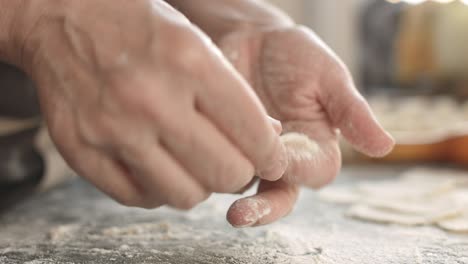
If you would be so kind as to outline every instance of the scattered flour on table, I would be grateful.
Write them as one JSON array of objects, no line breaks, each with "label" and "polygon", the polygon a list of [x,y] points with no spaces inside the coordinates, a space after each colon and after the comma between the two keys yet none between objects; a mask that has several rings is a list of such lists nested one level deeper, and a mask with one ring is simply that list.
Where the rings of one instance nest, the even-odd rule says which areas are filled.
[{"label": "scattered flour on table", "polygon": [[[249,229],[248,231],[243,229],[230,229],[231,234],[225,234],[223,230],[209,229],[204,228],[196,229],[189,224],[161,222],[154,223],[141,223],[124,226],[105,228],[99,234],[105,238],[127,243],[119,247],[115,247],[114,251],[127,255],[131,255],[135,248],[131,245],[149,246],[148,251],[158,256],[169,256],[176,261],[181,256],[187,256],[191,252],[197,256],[202,256],[206,255],[207,261],[212,261],[212,255],[225,256],[227,264],[230,257],[234,261],[242,259],[256,259],[260,256],[269,263],[297,260],[293,263],[311,263],[308,261],[319,259],[322,253],[322,247],[311,242],[300,230],[288,225],[277,224],[266,230]],[[184,245],[167,248],[152,247],[152,243],[144,244],[143,241],[168,241],[177,245],[182,240]],[[109,250],[93,249],[92,253],[108,254]],[[209,217],[209,212],[200,211],[199,213]]]},{"label": "scattered flour on table", "polygon": [[68,239],[72,238],[75,235],[79,228],[79,226],[74,224],[69,224],[71,225],[62,225],[51,228],[48,233],[48,238],[53,242],[59,242]]},{"label": "scattered flour on table", "polygon": [[170,239],[174,238],[171,232],[171,225],[167,222],[161,222],[157,223],[149,223],[135,224],[123,227],[112,227],[102,230],[102,235],[109,237],[131,237],[146,236],[151,235],[158,234],[158,239]]}]

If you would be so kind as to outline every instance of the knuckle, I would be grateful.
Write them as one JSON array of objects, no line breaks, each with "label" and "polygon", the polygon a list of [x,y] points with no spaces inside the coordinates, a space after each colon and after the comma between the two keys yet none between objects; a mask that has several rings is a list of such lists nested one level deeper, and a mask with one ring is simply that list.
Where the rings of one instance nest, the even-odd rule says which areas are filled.
[{"label": "knuckle", "polygon": [[98,128],[99,122],[96,121],[96,118],[88,114],[83,114],[78,117],[77,123],[78,133],[78,134],[81,140],[87,143],[94,145],[99,144],[101,139],[102,138],[100,134],[101,134]]},{"label": "knuckle", "polygon": [[112,102],[117,105],[113,107],[122,110],[122,109],[130,113],[134,113],[141,114],[154,120],[159,121],[166,117],[168,96],[170,84],[166,82],[158,76],[150,76],[143,74],[144,75],[130,77],[126,80],[114,80],[112,86],[112,97],[116,99]]},{"label": "knuckle", "polygon": [[182,29],[178,29],[178,34],[175,34],[173,40],[167,48],[167,51],[165,52],[165,56],[170,56],[170,61],[175,64],[176,67],[187,71],[194,72],[198,70],[206,63],[208,51],[203,39],[200,35],[195,33],[192,29],[188,28],[184,28]]},{"label": "knuckle", "polygon": [[106,116],[102,113],[96,114],[94,111],[94,114],[87,114],[79,118],[78,119],[78,134],[81,140],[86,143],[95,146],[105,146],[118,137],[118,130],[112,118]]},{"label": "knuckle", "polygon": [[192,47],[187,47],[184,51],[179,53],[175,58],[176,67],[183,72],[187,72],[192,75],[200,75],[206,68],[206,56],[201,55],[204,53]]}]

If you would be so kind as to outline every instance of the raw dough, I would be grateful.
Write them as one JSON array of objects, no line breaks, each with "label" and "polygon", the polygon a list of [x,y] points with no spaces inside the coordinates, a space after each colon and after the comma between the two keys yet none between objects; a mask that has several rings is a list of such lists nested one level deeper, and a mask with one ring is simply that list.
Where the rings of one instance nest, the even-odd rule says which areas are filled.
[{"label": "raw dough", "polygon": [[391,208],[385,208],[373,206],[369,204],[358,204],[351,207],[346,214],[351,217],[371,221],[385,223],[390,223],[406,225],[421,225],[432,224],[446,221],[461,216],[463,212],[460,207],[452,208],[433,208],[429,204],[427,212],[422,213],[420,212],[412,212],[408,210],[405,213],[400,210],[394,210],[395,207]]},{"label": "raw dough", "polygon": [[334,187],[329,187],[324,189],[318,193],[319,197],[323,200],[328,202],[342,204],[348,204],[358,202],[362,199],[362,195],[350,188],[341,186],[332,186]]},{"label": "raw dough", "polygon": [[423,216],[404,214],[387,210],[380,210],[368,205],[362,204],[352,206],[347,212],[346,215],[358,219],[376,222],[385,223],[392,223],[406,225],[421,225],[425,224],[429,221]]},{"label": "raw dough", "polygon": [[468,232],[468,173],[463,171],[422,168],[418,168],[407,171],[394,180],[376,181],[368,181],[360,183],[355,186],[339,186],[327,188],[319,193],[319,197],[323,200],[330,202],[344,204],[352,204],[346,215],[354,218],[381,223],[390,223],[406,225],[422,225],[435,224],[444,229],[459,232]]},{"label": "raw dough", "polygon": [[281,141],[285,146],[288,152],[289,156],[292,160],[312,160],[316,157],[320,150],[320,149],[317,143],[309,138],[307,135],[299,133],[288,133],[281,136]]},{"label": "raw dough", "polygon": [[458,217],[451,219],[444,220],[437,223],[438,226],[443,229],[449,231],[461,233],[467,233],[468,231],[468,211],[465,212],[465,213]]}]

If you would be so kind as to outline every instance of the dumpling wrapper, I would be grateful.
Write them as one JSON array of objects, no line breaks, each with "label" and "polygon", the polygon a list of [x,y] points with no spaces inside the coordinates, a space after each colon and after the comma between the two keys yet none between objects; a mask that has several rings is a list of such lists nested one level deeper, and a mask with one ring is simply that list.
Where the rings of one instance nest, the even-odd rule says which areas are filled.
[{"label": "dumpling wrapper", "polygon": [[358,219],[380,223],[391,224],[393,223],[411,226],[424,225],[428,223],[428,221],[425,217],[416,215],[407,215],[395,212],[379,209],[368,205],[362,204],[358,204],[351,207],[346,213],[347,216]]},{"label": "dumpling wrapper", "polygon": [[465,212],[465,213],[461,215],[458,217],[452,219],[448,219],[442,220],[437,222],[437,226],[438,226],[443,229],[448,231],[460,233],[468,233],[468,212]]},{"label": "dumpling wrapper", "polygon": [[362,200],[363,196],[357,192],[352,188],[344,186],[333,186],[325,188],[318,192],[318,195],[321,200],[328,202],[340,204],[349,204],[358,202]]},{"label": "dumpling wrapper", "polygon": [[416,168],[404,172],[399,178],[390,180],[380,181],[370,181],[361,183],[357,185],[357,190],[367,196],[378,197],[391,197],[405,199],[414,199],[418,200],[422,198],[431,198],[443,194],[449,193],[456,189],[468,186],[468,173],[464,171],[445,169]]},{"label": "dumpling wrapper", "polygon": [[377,208],[385,210],[393,211],[398,213],[418,215],[432,216],[441,214],[445,214],[449,212],[454,212],[450,214],[462,213],[466,207],[465,202],[458,200],[452,193],[452,195],[433,197],[435,198],[424,198],[416,200],[394,199],[376,199],[368,198],[370,199],[361,200],[361,203]]},{"label": "dumpling wrapper", "polygon": [[363,220],[381,223],[392,224],[398,224],[411,226],[426,225],[440,222],[445,219],[450,219],[460,215],[461,212],[458,208],[454,209],[446,209],[442,211],[434,213],[428,214],[414,214],[404,213],[392,210],[388,210],[371,206],[366,204],[358,204],[353,206],[348,210],[346,214],[347,216]]}]

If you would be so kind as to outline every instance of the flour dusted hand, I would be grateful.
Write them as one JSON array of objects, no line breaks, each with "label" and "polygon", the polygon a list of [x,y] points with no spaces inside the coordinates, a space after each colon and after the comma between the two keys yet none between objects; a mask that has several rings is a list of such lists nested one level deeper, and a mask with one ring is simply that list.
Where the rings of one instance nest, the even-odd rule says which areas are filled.
[{"label": "flour dusted hand", "polygon": [[256,173],[266,180],[277,180],[283,174],[285,157],[278,136],[261,103],[248,84],[226,60],[211,40],[180,13],[161,0],[71,1],[36,0],[25,3],[23,21],[17,25],[23,32],[22,60],[15,62],[29,72],[37,83],[42,107],[52,137],[61,153],[73,169],[122,204],[150,208],[166,204],[178,208],[191,208],[208,197],[213,192],[236,192],[250,182]]},{"label": "flour dusted hand", "polygon": [[[337,175],[341,167],[341,155],[338,142],[339,132],[357,150],[367,155],[377,157],[384,156],[393,148],[394,142],[390,135],[386,133],[373,116],[367,103],[357,90],[348,70],[332,50],[309,29],[292,24],[277,28],[266,28],[248,31],[237,31],[227,35],[219,41],[221,48],[236,67],[251,84],[266,107],[269,114],[282,122],[284,134],[297,133],[311,140],[306,145],[313,149],[313,155],[300,155],[295,151],[289,151],[288,166],[281,182],[273,185],[265,180],[259,185],[268,190],[268,200],[273,208],[269,217],[264,217],[260,224],[267,223],[288,213],[293,206],[298,193],[297,187],[302,185],[313,188],[319,188],[331,182]],[[232,213],[227,216],[233,222],[244,223],[237,214]],[[295,143],[297,138],[289,142],[297,147],[302,148]],[[229,54],[239,54],[239,56],[229,56]],[[259,197],[266,195],[259,192]]]}]

